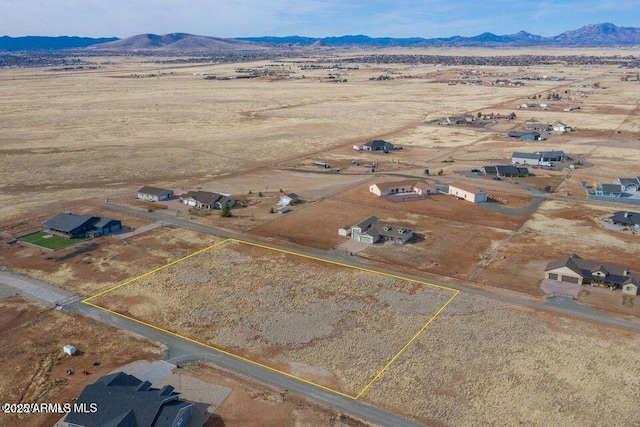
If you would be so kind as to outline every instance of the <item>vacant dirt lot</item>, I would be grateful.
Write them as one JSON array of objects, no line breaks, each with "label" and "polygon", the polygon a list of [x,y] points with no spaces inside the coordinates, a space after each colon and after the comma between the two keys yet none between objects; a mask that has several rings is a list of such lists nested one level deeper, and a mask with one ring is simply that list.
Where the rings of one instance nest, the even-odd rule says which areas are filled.
[{"label": "vacant dirt lot", "polygon": [[588,426],[611,425],[632,426],[640,423],[637,406],[640,395],[640,379],[638,368],[640,361],[640,336],[635,332],[515,307],[460,293],[430,327],[428,333],[422,335],[364,396],[367,401],[413,416],[429,425],[485,426],[490,425],[579,425]]},{"label": "vacant dirt lot", "polygon": [[94,303],[249,358],[346,393],[357,394],[391,358],[452,295],[451,291],[441,290],[424,285],[299,257],[235,242],[226,242],[217,247],[95,299]]},{"label": "vacant dirt lot", "polygon": [[[152,360],[160,357],[162,349],[151,342],[83,317],[72,315],[49,309],[16,297],[0,299],[0,394],[6,403],[58,402],[70,402],[89,384],[121,365],[140,359]],[[0,425],[50,426],[62,416],[45,414],[12,416],[0,413]],[[63,355],[62,347],[67,344],[74,345],[80,353],[73,357]],[[69,368],[75,372],[71,377],[65,373]],[[80,374],[83,369],[89,370],[90,376]]]}]

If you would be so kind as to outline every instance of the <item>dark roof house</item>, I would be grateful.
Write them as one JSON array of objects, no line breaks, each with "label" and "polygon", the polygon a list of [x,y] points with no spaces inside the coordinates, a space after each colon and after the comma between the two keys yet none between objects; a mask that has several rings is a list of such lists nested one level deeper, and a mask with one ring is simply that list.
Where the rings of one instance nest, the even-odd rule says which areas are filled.
[{"label": "dark roof house", "polygon": [[363,149],[365,150],[372,151],[387,151],[394,150],[395,146],[391,143],[383,140],[371,140],[373,141],[369,141],[363,145]]},{"label": "dark roof house", "polygon": [[640,228],[640,213],[635,212],[621,211],[617,211],[614,215],[610,217],[614,224],[617,224],[630,227]]},{"label": "dark roof house", "polygon": [[524,167],[518,167],[510,165],[496,165],[496,172],[498,176],[511,177],[525,177],[529,176],[529,172],[528,168]]},{"label": "dark roof house", "polygon": [[600,186],[596,187],[595,192],[595,196],[612,197],[620,197],[623,190],[621,185],[617,184],[603,184]]},{"label": "dark roof house", "polygon": [[85,387],[75,403],[79,404],[97,405],[97,412],[70,412],[63,421],[68,425],[74,427],[78,426],[147,427],[170,427],[186,425],[191,416],[194,403],[178,399],[179,393],[175,392],[173,387],[168,385],[160,389],[152,388],[149,382],[140,380],[134,376],[120,372],[101,377],[96,382]]},{"label": "dark roof house", "polygon": [[580,285],[587,284],[595,284],[615,287],[617,288],[629,284],[636,286],[640,283],[640,274],[632,272],[625,266],[606,262],[602,262],[584,259],[575,254],[570,254],[550,263],[545,267],[546,278]]},{"label": "dark roof house", "polygon": [[59,213],[52,218],[42,223],[43,229],[46,233],[57,235],[68,238],[82,237],[89,233],[93,232],[99,234],[108,234],[113,231],[122,229],[121,221],[112,219],[111,218],[74,214],[70,212],[65,213]]}]

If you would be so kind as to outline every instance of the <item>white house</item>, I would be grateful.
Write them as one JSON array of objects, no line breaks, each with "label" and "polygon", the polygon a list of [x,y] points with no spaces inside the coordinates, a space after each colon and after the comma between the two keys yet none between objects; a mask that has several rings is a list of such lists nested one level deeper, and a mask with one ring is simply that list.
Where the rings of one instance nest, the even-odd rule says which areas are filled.
[{"label": "white house", "polygon": [[473,203],[481,203],[487,201],[486,195],[483,191],[468,185],[459,183],[449,184],[449,189],[448,194],[449,194],[455,197],[469,201]]},{"label": "white house", "polygon": [[569,126],[561,122],[557,122],[552,125],[552,128],[555,133],[556,132],[562,132],[560,133],[571,132],[572,130],[573,129]]},{"label": "white house", "polygon": [[161,201],[170,199],[174,194],[173,190],[154,187],[148,186],[144,186],[137,191],[136,198],[143,200],[150,201]]},{"label": "white house", "polygon": [[431,193],[431,188],[426,182],[418,180],[404,180],[402,181],[375,183],[369,186],[369,191],[380,197],[402,194],[409,194],[426,195]]},{"label": "white house", "polygon": [[288,194],[282,195],[279,200],[278,205],[285,206],[292,204],[298,203],[299,201],[299,196],[294,193],[290,193]]}]

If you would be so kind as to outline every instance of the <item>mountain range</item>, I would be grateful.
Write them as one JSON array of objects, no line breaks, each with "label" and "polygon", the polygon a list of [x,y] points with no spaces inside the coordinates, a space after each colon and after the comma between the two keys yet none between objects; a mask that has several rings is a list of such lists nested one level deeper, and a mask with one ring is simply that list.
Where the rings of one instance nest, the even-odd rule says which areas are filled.
[{"label": "mountain range", "polygon": [[545,47],[605,47],[640,46],[640,28],[630,27],[619,27],[610,23],[588,25],[550,37],[545,37],[528,33],[523,31],[508,35],[496,35],[488,32],[472,37],[455,36],[447,38],[374,38],[363,35],[352,35],[318,38],[296,36],[280,37],[265,36],[261,37],[221,38],[180,33],[163,35],[143,34],[121,39],[115,38],[104,38],[96,39],[80,37],[37,37],[33,36],[13,38],[8,36],[0,37],[0,50],[18,51],[23,50],[49,50],[79,48],[88,48],[98,50],[122,50],[209,51],[228,51],[261,50],[277,47],[348,47],[352,46],[369,47]]}]

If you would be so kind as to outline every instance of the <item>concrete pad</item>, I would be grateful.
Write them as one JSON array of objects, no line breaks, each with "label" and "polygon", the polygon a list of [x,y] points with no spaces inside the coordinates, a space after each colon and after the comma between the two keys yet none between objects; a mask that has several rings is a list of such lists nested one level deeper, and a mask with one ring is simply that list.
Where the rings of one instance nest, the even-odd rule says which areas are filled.
[{"label": "concrete pad", "polygon": [[366,243],[359,242],[353,239],[350,239],[340,245],[339,248],[352,253],[357,253],[362,251],[369,247],[370,245]]}]

